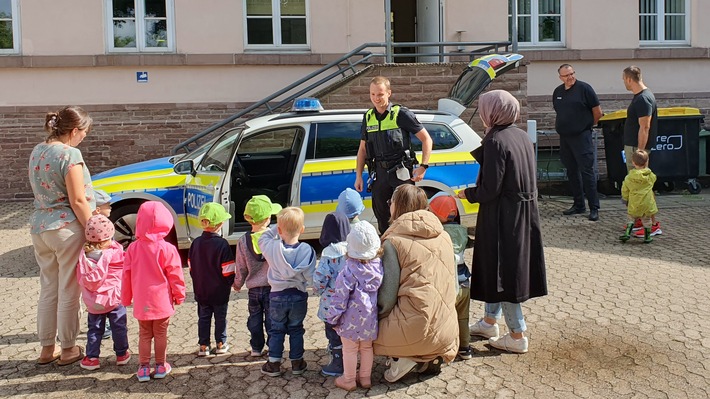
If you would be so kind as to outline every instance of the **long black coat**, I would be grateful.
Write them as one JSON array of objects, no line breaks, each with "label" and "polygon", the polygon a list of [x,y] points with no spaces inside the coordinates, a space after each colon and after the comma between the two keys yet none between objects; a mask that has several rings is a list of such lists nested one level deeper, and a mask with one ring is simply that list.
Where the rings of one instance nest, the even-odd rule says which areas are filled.
[{"label": "long black coat", "polygon": [[465,190],[466,198],[473,203],[480,203],[477,220],[472,269],[471,298],[489,303],[505,302],[518,303],[547,294],[546,274],[537,200],[536,165],[533,146],[525,132],[513,126],[494,127],[483,139],[481,147],[471,152],[481,165],[476,186]]}]

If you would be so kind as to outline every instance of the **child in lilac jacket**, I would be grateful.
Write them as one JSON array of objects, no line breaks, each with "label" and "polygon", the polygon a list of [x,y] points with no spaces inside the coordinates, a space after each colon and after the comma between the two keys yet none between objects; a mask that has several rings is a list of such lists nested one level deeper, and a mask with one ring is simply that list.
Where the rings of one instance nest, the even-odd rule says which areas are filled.
[{"label": "child in lilac jacket", "polygon": [[[371,374],[374,357],[372,343],[377,337],[378,327],[377,292],[382,282],[383,274],[381,260],[377,258],[380,247],[380,240],[376,230],[370,223],[363,221],[352,226],[347,238],[347,259],[344,268],[336,280],[335,290],[330,307],[327,311],[327,321],[334,326],[341,338],[343,349],[343,375],[335,379],[335,385],[349,391],[355,390],[358,382],[364,388],[371,388]],[[356,378],[358,351],[360,355],[360,371]]]},{"label": "child in lilac jacket", "polygon": [[76,270],[77,280],[82,289],[81,295],[89,313],[87,321],[88,325],[86,355],[80,363],[81,367],[88,370],[95,370],[100,368],[99,356],[102,339],[105,331],[105,324],[108,318],[114,327],[113,343],[117,364],[122,365],[127,364],[131,356],[128,350],[127,324],[126,309],[121,303],[120,296],[124,257],[123,247],[113,239],[115,229],[110,220],[101,213],[90,217],[86,224],[85,233],[86,242],[79,258]]},{"label": "child in lilac jacket", "polygon": [[147,201],[140,206],[136,220],[136,239],[127,249],[124,262],[122,292],[122,304],[127,306],[134,302],[133,313],[139,324],[139,358],[140,364],[137,374],[138,381],[142,382],[150,380],[151,341],[155,341],[155,368],[152,378],[163,378],[172,371],[170,364],[166,362],[167,342],[167,332],[170,318],[175,312],[174,306],[183,303],[185,299],[185,285],[181,261],[177,248],[164,239],[173,228],[173,219],[171,213],[162,203],[155,201]]}]

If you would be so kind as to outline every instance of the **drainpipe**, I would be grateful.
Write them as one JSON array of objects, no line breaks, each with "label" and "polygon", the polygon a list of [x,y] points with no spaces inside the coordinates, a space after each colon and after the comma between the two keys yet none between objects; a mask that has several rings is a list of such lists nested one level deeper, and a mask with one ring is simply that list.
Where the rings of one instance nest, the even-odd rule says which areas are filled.
[{"label": "drainpipe", "polygon": [[517,1],[513,0],[515,1],[511,1],[511,19],[512,21],[511,32],[512,52],[517,53],[518,49],[518,18]]},{"label": "drainpipe", "polygon": [[391,0],[385,0],[385,40],[386,46],[385,53],[386,57],[385,62],[388,63],[393,63],[392,50],[392,38],[391,15]]}]

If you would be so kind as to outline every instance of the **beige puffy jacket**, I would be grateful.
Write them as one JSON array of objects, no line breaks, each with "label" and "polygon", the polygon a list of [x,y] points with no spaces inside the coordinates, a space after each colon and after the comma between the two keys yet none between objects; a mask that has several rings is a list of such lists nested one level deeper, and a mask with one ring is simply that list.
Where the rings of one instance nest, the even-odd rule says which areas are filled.
[{"label": "beige puffy jacket", "polygon": [[373,344],[375,354],[394,357],[405,357],[420,362],[427,362],[441,355],[445,362],[454,361],[459,345],[457,312],[455,308],[456,290],[456,268],[451,240],[434,214],[425,210],[421,210],[401,215],[382,236],[382,240],[390,242],[395,248],[400,267],[399,288],[397,294],[397,302],[387,316],[380,320],[378,337]]}]

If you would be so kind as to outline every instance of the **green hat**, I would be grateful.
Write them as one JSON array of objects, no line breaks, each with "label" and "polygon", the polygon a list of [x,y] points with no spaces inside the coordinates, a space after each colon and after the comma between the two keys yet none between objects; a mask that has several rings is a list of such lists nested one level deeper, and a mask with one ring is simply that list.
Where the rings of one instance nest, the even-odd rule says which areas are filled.
[{"label": "green hat", "polygon": [[262,221],[279,212],[283,208],[278,204],[273,204],[269,198],[265,195],[254,195],[247,203],[244,211],[244,215],[249,216],[253,221],[258,222]]},{"label": "green hat", "polygon": [[218,203],[212,202],[206,202],[201,208],[199,214],[199,220],[208,220],[211,226],[215,226],[231,218],[231,215],[225,210],[224,206]]}]

